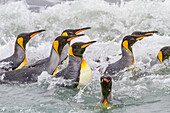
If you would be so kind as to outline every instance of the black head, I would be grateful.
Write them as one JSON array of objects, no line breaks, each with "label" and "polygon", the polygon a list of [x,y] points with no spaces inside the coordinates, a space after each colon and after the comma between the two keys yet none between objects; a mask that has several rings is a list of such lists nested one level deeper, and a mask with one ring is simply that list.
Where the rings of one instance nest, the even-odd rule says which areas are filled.
[{"label": "black head", "polygon": [[76,29],[70,29],[64,30],[61,35],[61,36],[65,36],[76,35],[85,30],[90,29],[92,28],[90,27],[84,27],[86,28]]},{"label": "black head", "polygon": [[107,100],[107,98],[110,94],[112,90],[112,80],[110,76],[103,76],[100,78],[101,86],[102,94],[105,100],[106,98]]},{"label": "black head", "polygon": [[19,34],[16,41],[18,45],[19,44],[25,51],[25,47],[29,40],[36,35],[41,32],[46,31],[44,29],[42,30],[40,30],[28,33],[23,33]]},{"label": "black head", "polygon": [[91,41],[86,43],[80,42],[79,42],[72,44],[72,45],[69,50],[69,55],[76,57],[82,58],[83,56],[83,54],[86,48],[87,47],[93,43],[97,42],[95,41]]},{"label": "black head", "polygon": [[84,36],[84,34],[81,34],[79,35],[65,36],[58,36],[55,40],[53,44],[53,48],[59,53],[60,56],[62,51],[62,50],[64,46],[72,40],[80,36]]},{"label": "black head", "polygon": [[132,53],[132,47],[130,47],[134,45],[132,44],[135,44],[138,40],[142,40],[144,38],[148,36],[152,36],[150,35],[127,35],[129,36],[125,36],[123,39],[122,43],[122,47],[123,47],[131,53]]},{"label": "black head", "polygon": [[158,33],[158,31],[150,31],[146,32],[136,31],[131,34],[132,35],[153,35],[153,33]]},{"label": "black head", "polygon": [[163,62],[164,60],[169,58],[170,56],[170,46],[165,46],[167,47],[163,47],[159,52],[157,57],[160,62]]}]

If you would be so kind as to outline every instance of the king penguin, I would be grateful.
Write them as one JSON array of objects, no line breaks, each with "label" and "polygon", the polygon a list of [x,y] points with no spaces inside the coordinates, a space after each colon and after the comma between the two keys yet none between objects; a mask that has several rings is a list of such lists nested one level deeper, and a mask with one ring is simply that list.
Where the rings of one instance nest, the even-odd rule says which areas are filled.
[{"label": "king penguin", "polygon": [[[74,29],[67,29],[62,32],[61,36],[69,36],[76,35],[85,30],[91,29],[91,27],[84,27],[86,28]],[[65,61],[66,60],[68,56],[68,52],[70,47],[70,42],[68,42],[64,47],[61,54],[59,62],[59,65],[63,63],[63,61]],[[42,65],[46,63],[49,58],[48,56],[47,58],[40,60],[29,66],[27,67],[37,67]]]},{"label": "king penguin", "polygon": [[0,74],[1,82],[2,83],[28,83],[37,82],[38,77],[43,71],[47,71],[49,74],[54,75],[56,74],[59,63],[60,56],[63,48],[67,43],[76,38],[80,36],[82,36],[85,34],[81,34],[79,35],[65,36],[61,36],[57,37],[53,43],[50,56],[46,63],[38,67],[24,68],[16,70],[14,70],[6,72]]},{"label": "king penguin", "polygon": [[106,76],[106,74],[113,75],[118,72],[129,66],[134,64],[134,58],[132,48],[133,44],[135,44],[138,40],[142,40],[144,38],[148,36],[153,36],[151,35],[155,32],[151,31],[152,32],[139,32],[143,34],[144,35],[138,35],[137,32],[132,33],[132,35],[128,35],[124,37],[121,45],[122,52],[122,56],[121,59],[120,59],[114,63],[109,64],[106,69],[104,73]]},{"label": "king penguin", "polygon": [[162,63],[162,62],[170,57],[170,46],[166,46],[162,48],[161,49],[158,54],[157,57],[156,63]]},{"label": "king penguin", "polygon": [[13,55],[0,61],[0,73],[3,72],[11,70],[14,70],[22,68],[26,65],[26,55],[25,51],[26,45],[30,39],[36,35],[37,34],[46,30],[37,30],[39,31],[35,31],[30,33],[23,33],[19,34],[16,40],[15,47]]},{"label": "king penguin", "polygon": [[117,100],[114,99],[114,97],[113,99],[111,94],[112,90],[112,78],[109,76],[103,76],[100,78],[101,90],[101,99],[100,103],[101,105],[99,106],[106,108],[116,108],[120,106],[121,105],[123,104],[119,101]]},{"label": "king penguin", "polygon": [[71,88],[75,88],[81,85],[85,85],[86,84],[92,80],[92,72],[90,67],[84,59],[83,56],[83,54],[86,48],[93,43],[97,42],[95,41],[91,41],[86,43],[81,42],[77,42],[73,44],[72,45],[69,50],[69,62],[68,66],[64,69],[58,72],[54,77],[59,78],[57,77],[62,77],[62,78],[67,81],[64,83],[58,83],[55,85],[59,86]]}]

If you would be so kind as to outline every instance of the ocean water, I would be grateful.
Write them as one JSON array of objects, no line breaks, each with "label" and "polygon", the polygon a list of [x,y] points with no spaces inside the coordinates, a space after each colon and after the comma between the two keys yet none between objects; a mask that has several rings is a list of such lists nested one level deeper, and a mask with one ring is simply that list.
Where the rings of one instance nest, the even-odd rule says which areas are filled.
[{"label": "ocean water", "polygon": [[[31,39],[27,45],[26,49],[27,59],[27,65],[31,64],[38,60],[49,56],[52,42],[65,29],[72,28],[91,27],[91,29],[83,32],[86,35],[75,40],[71,43],[78,41],[83,41],[96,40],[97,42],[87,48],[84,54],[85,59],[93,70],[93,81],[80,89],[54,88],[54,82],[46,72],[43,72],[40,76],[38,82],[33,84],[9,85],[8,84],[0,85],[0,112],[13,113],[64,113],[83,113],[87,112],[96,113],[110,112],[119,113],[169,113],[170,111],[170,61],[168,60],[161,64],[155,64],[156,58],[159,51],[162,47],[170,45],[170,14],[170,0],[130,0],[125,1],[97,0],[85,0],[61,1],[54,3],[54,0],[49,0],[47,1],[55,4],[45,7],[40,5],[38,10],[31,9],[34,5],[30,6],[27,1],[13,0],[7,2],[2,0],[0,6],[0,60],[11,55],[13,52],[15,40],[18,34],[24,32],[28,32],[40,29],[46,29],[46,31]],[[103,71],[107,66],[110,63],[117,61],[121,56],[121,42],[124,36],[130,34],[134,31],[148,31],[150,30],[156,30],[160,32],[142,40],[133,45],[133,51],[135,59],[135,64],[117,74],[117,75],[121,76],[119,81],[113,81],[113,90],[112,95],[123,102],[124,106],[116,109],[106,109],[98,107],[98,102],[100,101],[101,91],[99,79],[102,75],[99,71]],[[129,71],[126,70],[130,68],[134,68]]]}]

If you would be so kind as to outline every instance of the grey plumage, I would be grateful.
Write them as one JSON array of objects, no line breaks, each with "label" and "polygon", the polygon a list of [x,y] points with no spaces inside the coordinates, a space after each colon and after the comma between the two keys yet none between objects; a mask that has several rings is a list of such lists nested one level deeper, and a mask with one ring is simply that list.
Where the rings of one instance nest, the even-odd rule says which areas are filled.
[{"label": "grey plumage", "polygon": [[122,70],[126,67],[130,66],[132,63],[134,57],[133,54],[129,53],[126,49],[122,47],[122,55],[121,59],[120,59],[114,63],[110,64],[109,64],[104,73],[105,74],[113,75]]},{"label": "grey plumage", "polygon": [[54,76],[56,78],[63,77],[63,79],[68,80],[70,80],[69,83],[59,83],[55,85],[65,87],[71,88],[75,88],[77,87],[79,82],[79,78],[81,66],[81,58],[76,58],[72,56],[69,56],[69,63],[67,67],[59,72]]},{"label": "grey plumage", "polygon": [[49,74],[53,74],[56,70],[58,66],[60,55],[64,46],[66,45],[69,39],[71,39],[70,41],[75,38],[79,36],[83,36],[83,34],[79,35],[69,36],[60,36],[56,38],[54,42],[52,47],[50,56],[48,60],[47,59],[45,64],[44,62],[44,64],[37,67],[24,68],[16,70],[5,72],[0,74],[1,79],[1,83],[16,83],[14,82],[21,83],[28,83],[37,82],[38,77],[43,71],[47,71]]},{"label": "grey plumage", "polygon": [[[25,49],[26,45],[31,38],[37,34],[43,31],[46,31],[44,30],[39,30],[34,32],[28,33],[23,33],[19,34],[16,40],[15,47],[13,55],[0,61],[0,73],[3,72],[11,70],[13,70],[19,67],[20,65],[24,60],[26,56],[25,51]],[[26,61],[25,62],[26,64]]]},{"label": "grey plumage", "polygon": [[[85,30],[90,29],[92,28],[88,27],[84,27],[86,28],[76,29],[67,29],[62,32],[61,36],[71,36],[76,35]],[[69,43],[65,45],[62,51],[59,62],[59,64],[60,66],[63,62],[64,61],[68,58],[68,51],[70,47],[70,42],[67,42]],[[46,58],[36,62],[33,64],[27,67],[38,67],[47,63],[47,60],[50,58],[48,57]]]},{"label": "grey plumage", "polygon": [[120,71],[121,70],[122,70],[126,67],[128,67],[134,63],[134,58],[132,48],[133,44],[135,44],[138,40],[142,40],[144,38],[148,36],[152,36],[153,33],[157,33],[157,31],[153,31],[145,32],[135,31],[137,32],[134,32],[130,35],[124,37],[121,45],[122,55],[121,59],[117,61],[114,63],[109,64],[106,69],[104,73],[106,75],[113,75]]}]

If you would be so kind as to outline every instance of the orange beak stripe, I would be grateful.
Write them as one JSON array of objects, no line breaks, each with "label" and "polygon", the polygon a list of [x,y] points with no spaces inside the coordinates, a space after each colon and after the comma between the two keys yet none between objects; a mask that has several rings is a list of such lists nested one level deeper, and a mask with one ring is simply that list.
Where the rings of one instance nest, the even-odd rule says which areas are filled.
[{"label": "orange beak stripe", "polygon": [[79,36],[74,36],[76,37],[72,37],[68,39],[66,40],[69,41],[70,41],[78,37]]},{"label": "orange beak stripe", "polygon": [[35,33],[30,36],[31,38],[38,34],[40,32],[36,32],[38,33]]},{"label": "orange beak stripe", "polygon": [[76,35],[81,32],[85,30],[83,29],[84,30],[80,30],[75,33]]},{"label": "orange beak stripe", "polygon": [[142,36],[144,37],[140,37],[136,39],[137,41],[142,39],[146,37],[147,36]]},{"label": "orange beak stripe", "polygon": [[104,78],[104,79],[108,84],[109,80],[108,79]]},{"label": "orange beak stripe", "polygon": [[93,43],[89,43],[84,45],[80,48],[84,48],[90,45],[91,44]]},{"label": "orange beak stripe", "polygon": [[103,79],[101,81],[103,84]]},{"label": "orange beak stripe", "polygon": [[154,33],[147,33],[144,35],[152,35]]}]

